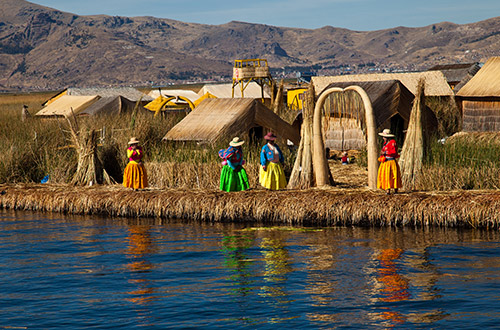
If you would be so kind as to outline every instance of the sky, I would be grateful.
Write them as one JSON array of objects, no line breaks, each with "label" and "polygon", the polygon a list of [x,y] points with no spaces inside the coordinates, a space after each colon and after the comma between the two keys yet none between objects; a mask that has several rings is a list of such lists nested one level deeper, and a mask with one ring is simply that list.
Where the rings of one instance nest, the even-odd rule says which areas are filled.
[{"label": "sky", "polygon": [[400,26],[413,27],[421,27],[445,21],[460,24],[473,23],[500,15],[500,0],[385,0],[249,0],[245,1],[209,0],[44,0],[28,0],[31,2],[78,15],[89,15],[104,14],[114,16],[150,16],[177,20],[185,22],[218,25],[233,21],[265,24],[275,26],[314,29],[329,25],[335,27],[358,31],[371,31],[392,28]]}]

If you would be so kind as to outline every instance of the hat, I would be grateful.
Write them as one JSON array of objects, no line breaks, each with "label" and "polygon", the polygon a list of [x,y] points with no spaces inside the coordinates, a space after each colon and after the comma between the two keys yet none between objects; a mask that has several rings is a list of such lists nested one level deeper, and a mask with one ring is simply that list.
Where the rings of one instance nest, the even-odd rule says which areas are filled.
[{"label": "hat", "polygon": [[275,134],[271,132],[268,132],[266,136],[264,136],[264,139],[272,141],[276,140],[276,138],[277,138]]},{"label": "hat", "polygon": [[239,137],[234,137],[232,141],[229,144],[229,145],[234,147],[241,146],[245,141],[239,139]]},{"label": "hat", "polygon": [[384,129],[383,132],[379,133],[378,134],[383,137],[395,137],[395,135],[393,134],[391,134],[390,129]]},{"label": "hat", "polygon": [[132,137],[128,143],[130,145],[134,144],[138,144],[139,142],[136,137]]}]

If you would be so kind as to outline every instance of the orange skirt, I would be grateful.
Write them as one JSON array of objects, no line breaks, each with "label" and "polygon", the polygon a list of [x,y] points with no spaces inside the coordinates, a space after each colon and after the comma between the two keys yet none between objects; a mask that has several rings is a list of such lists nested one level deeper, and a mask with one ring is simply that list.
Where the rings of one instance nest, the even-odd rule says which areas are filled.
[{"label": "orange skirt", "polygon": [[389,189],[402,188],[402,184],[400,168],[396,160],[390,160],[384,162],[380,164],[378,172],[377,184],[377,188],[386,190]]},{"label": "orange skirt", "polygon": [[126,167],[124,171],[123,182],[123,186],[128,188],[139,189],[143,189],[148,186],[147,175],[144,165],[141,162],[140,164],[133,162],[129,162]]}]

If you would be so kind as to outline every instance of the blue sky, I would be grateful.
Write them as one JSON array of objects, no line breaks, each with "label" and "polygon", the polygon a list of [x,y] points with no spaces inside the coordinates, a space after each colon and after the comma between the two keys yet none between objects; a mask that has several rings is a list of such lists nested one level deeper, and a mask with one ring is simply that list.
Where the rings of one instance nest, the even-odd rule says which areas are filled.
[{"label": "blue sky", "polygon": [[412,0],[257,0],[237,1],[215,0],[207,1],[191,0],[46,0],[31,0],[31,2],[80,15],[103,14],[117,16],[152,16],[177,20],[187,22],[218,25],[234,20],[252,23],[259,23],[277,26],[305,28],[313,29],[329,25],[352,30],[367,31],[391,28],[399,26],[420,27],[445,21],[461,24],[477,22],[500,15],[500,0]]}]

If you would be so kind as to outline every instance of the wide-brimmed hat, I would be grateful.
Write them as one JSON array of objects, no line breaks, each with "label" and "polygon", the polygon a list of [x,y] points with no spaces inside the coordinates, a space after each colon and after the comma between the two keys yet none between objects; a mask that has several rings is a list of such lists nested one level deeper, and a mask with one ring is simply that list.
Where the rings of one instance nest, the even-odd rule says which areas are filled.
[{"label": "wide-brimmed hat", "polygon": [[246,142],[244,141],[239,139],[239,137],[234,137],[232,141],[228,144],[231,146],[236,147],[240,146]]},{"label": "wide-brimmed hat", "polygon": [[132,137],[129,141],[128,144],[130,145],[134,144],[138,144],[139,142],[136,137]]},{"label": "wide-brimmed hat", "polygon": [[390,132],[390,129],[384,129],[381,133],[377,133],[381,136],[384,137],[395,137],[395,135]]},{"label": "wide-brimmed hat", "polygon": [[268,132],[264,137],[265,140],[273,141],[276,140],[277,136],[273,133],[272,132]]}]

